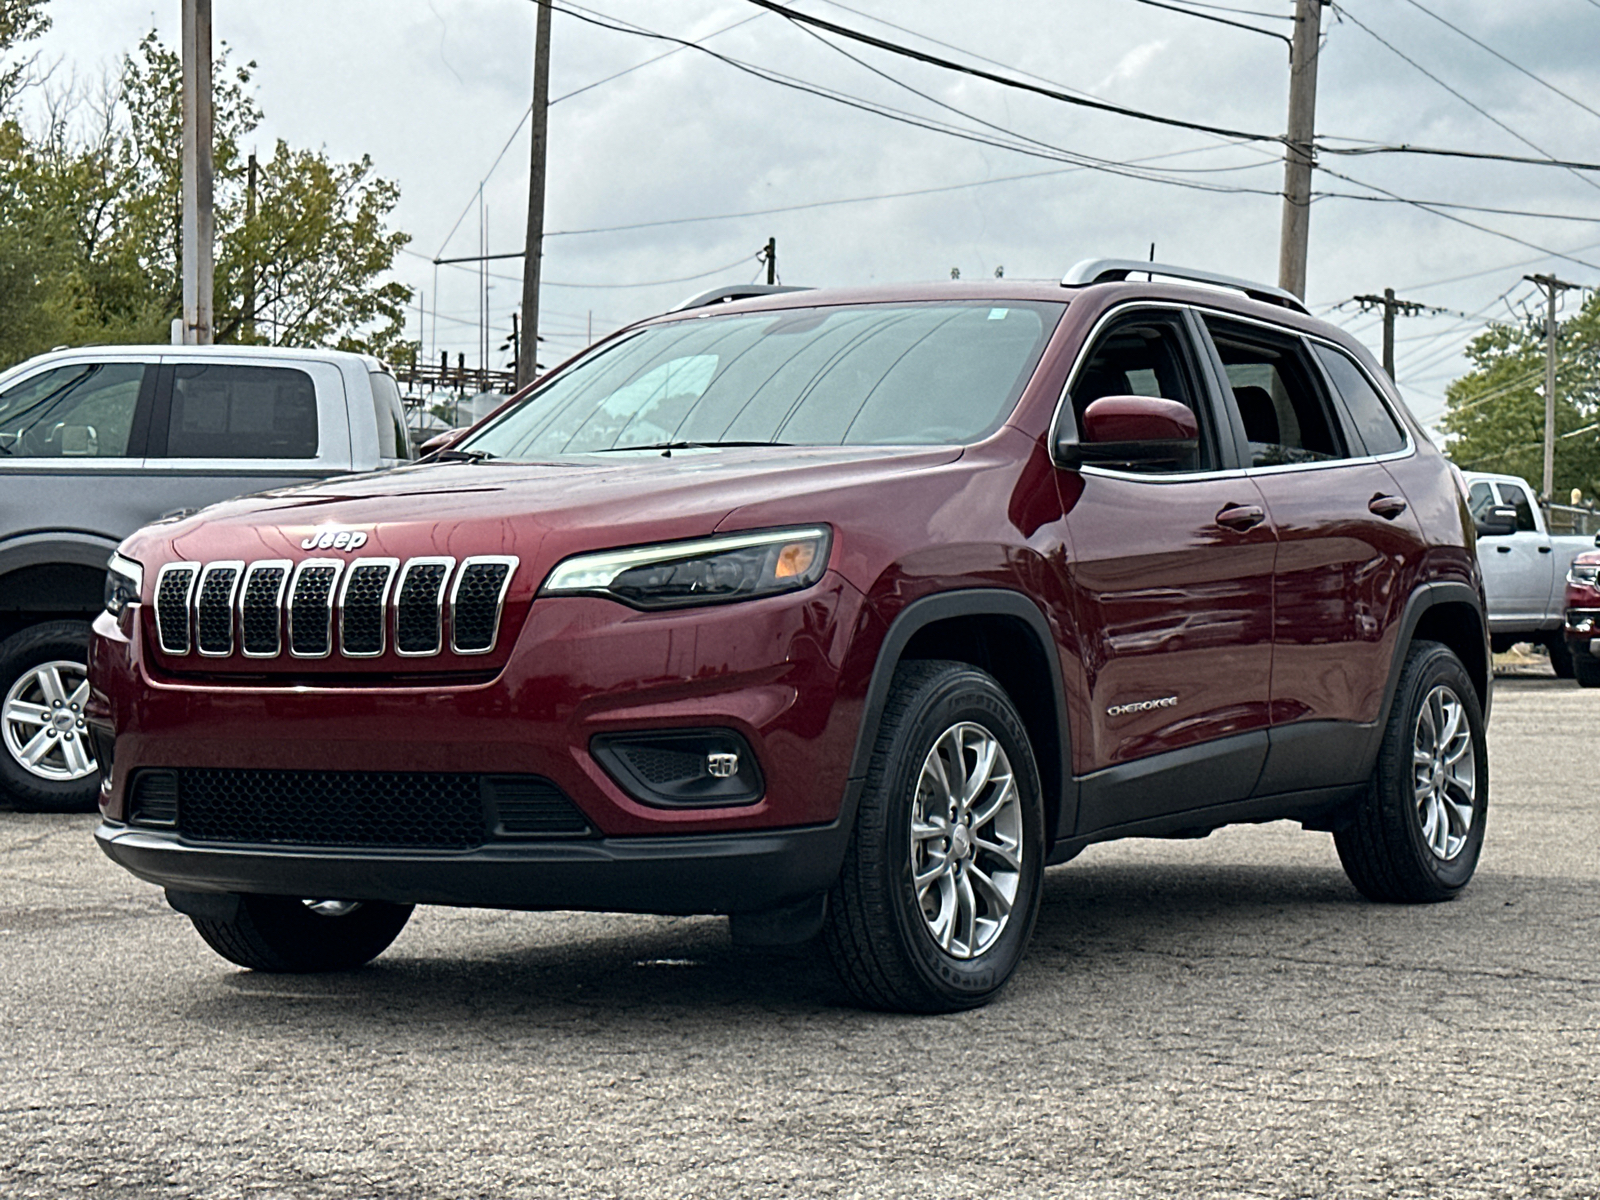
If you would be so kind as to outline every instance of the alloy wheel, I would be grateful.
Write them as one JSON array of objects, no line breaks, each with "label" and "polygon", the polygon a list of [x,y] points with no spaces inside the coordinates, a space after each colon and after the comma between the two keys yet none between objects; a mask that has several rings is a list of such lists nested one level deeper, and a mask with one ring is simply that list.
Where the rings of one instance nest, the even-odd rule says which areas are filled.
[{"label": "alloy wheel", "polygon": [[76,781],[91,775],[99,768],[89,743],[83,711],[90,691],[85,664],[66,660],[53,660],[28,669],[13,683],[0,707],[0,718],[6,749],[22,768],[38,778],[56,781]]},{"label": "alloy wheel", "polygon": [[1420,707],[1415,728],[1413,751],[1413,780],[1416,810],[1425,844],[1436,857],[1448,862],[1461,854],[1471,833],[1477,793],[1476,759],[1470,727],[1460,699],[1450,687],[1440,684],[1431,689]]},{"label": "alloy wheel", "polygon": [[940,948],[956,959],[972,959],[991,947],[1007,925],[1018,894],[1023,852],[1023,808],[1009,759],[997,738],[981,725],[964,721],[947,729],[928,752],[918,780],[909,832],[913,888],[926,928]]}]

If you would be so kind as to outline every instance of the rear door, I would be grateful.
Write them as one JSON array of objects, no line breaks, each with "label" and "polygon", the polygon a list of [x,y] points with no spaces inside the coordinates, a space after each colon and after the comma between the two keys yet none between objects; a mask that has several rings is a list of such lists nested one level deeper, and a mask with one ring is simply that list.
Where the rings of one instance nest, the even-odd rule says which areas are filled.
[{"label": "rear door", "polygon": [[1079,833],[1241,798],[1251,790],[1265,756],[1272,641],[1272,574],[1276,543],[1260,492],[1239,468],[1210,375],[1198,350],[1192,315],[1175,307],[1135,306],[1108,315],[1075,368],[1058,422],[1074,424],[1093,400],[1115,394],[1160,395],[1194,409],[1202,433],[1199,453],[1190,461],[1140,469],[1088,466],[1061,474],[1084,667],[1087,708],[1073,742],[1076,772],[1082,777]]},{"label": "rear door", "polygon": [[277,360],[217,354],[202,358],[165,355],[153,413],[143,489],[147,520],[177,511],[190,511],[221,500],[350,471],[351,456],[349,426],[342,373],[335,364],[297,359]]},{"label": "rear door", "polygon": [[1277,532],[1279,548],[1273,589],[1272,752],[1257,791],[1262,794],[1345,783],[1361,766],[1365,734],[1381,713],[1405,601],[1425,549],[1421,527],[1379,456],[1369,452],[1306,341],[1296,334],[1241,319],[1209,314],[1203,320],[1227,385],[1230,414],[1249,460],[1248,476],[1261,492]]}]

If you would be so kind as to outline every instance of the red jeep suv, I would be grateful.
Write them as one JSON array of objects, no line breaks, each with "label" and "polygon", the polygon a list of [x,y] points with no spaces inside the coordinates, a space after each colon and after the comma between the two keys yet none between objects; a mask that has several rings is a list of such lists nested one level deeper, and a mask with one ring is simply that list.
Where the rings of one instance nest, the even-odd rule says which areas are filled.
[{"label": "red jeep suv", "polygon": [[[546,377],[429,462],[227,502],[135,533],[113,558],[94,644],[85,726],[105,771],[98,842],[113,860],[159,886],[220,955],[254,970],[319,971],[363,964],[393,941],[416,904],[730,915],[736,942],[773,945],[822,938],[854,998],[874,1007],[935,1012],[982,1004],[1014,973],[1036,921],[1044,868],[1108,838],[1200,836],[1223,824],[1287,818],[1332,834],[1349,878],[1369,898],[1405,902],[1448,899],[1473,875],[1485,831],[1490,670],[1483,596],[1463,487],[1363,348],[1277,289],[1179,268],[1101,259],[1075,268],[1061,284],[1002,281],[853,290],[726,289],[619,332]],[[62,712],[51,736],[73,737],[80,714]]]}]

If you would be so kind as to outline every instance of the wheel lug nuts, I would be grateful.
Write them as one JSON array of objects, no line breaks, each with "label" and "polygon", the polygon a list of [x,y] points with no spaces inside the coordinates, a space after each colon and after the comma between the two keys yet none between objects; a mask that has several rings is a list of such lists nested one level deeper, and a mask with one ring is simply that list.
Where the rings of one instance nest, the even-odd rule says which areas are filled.
[{"label": "wheel lug nuts", "polygon": [[47,730],[47,738],[54,738],[56,735],[56,731],[52,728]]},{"label": "wheel lug nuts", "polygon": [[58,708],[62,707],[62,701],[58,700],[54,700],[51,707]]}]

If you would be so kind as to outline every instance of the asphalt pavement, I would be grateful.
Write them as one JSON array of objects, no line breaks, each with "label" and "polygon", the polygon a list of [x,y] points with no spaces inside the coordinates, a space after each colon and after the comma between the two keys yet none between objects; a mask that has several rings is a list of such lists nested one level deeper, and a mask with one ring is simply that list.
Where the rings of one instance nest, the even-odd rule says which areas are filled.
[{"label": "asphalt pavement", "polygon": [[0,812],[0,1196],[116,1198],[683,1197],[1600,1197],[1600,914],[1598,693],[1547,678],[1502,679],[1491,725],[1491,822],[1478,878],[1454,903],[1396,908],[1366,903],[1345,881],[1329,838],[1285,823],[1223,830],[1202,841],[1133,841],[1102,846],[1048,873],[1044,911],[1024,968],[998,1003],[978,1012],[929,1019],[852,1010],[820,958],[733,950],[723,921],[421,909],[393,948],[364,971],[332,977],[275,977],[241,972],[214,955],[155,889],[118,870],[92,846],[92,818]]}]

